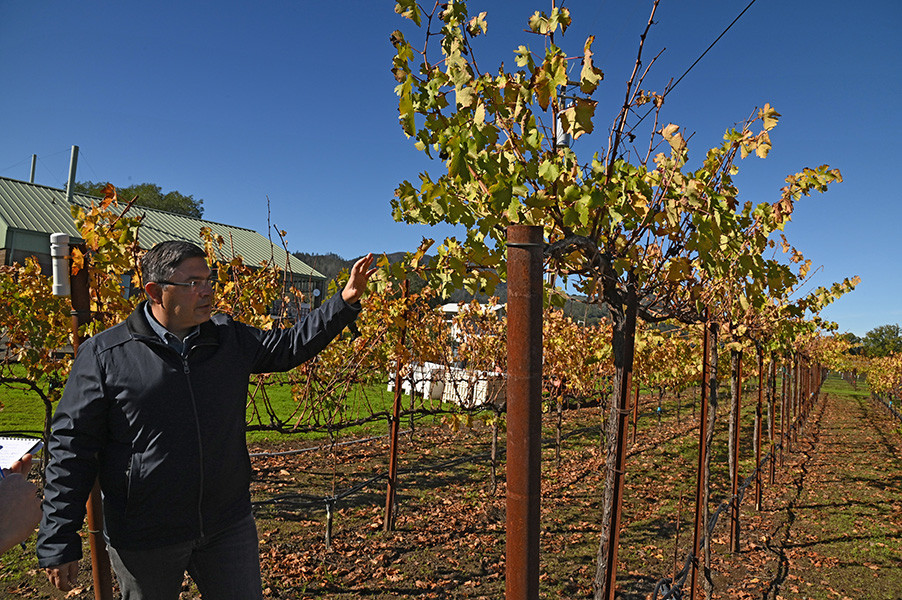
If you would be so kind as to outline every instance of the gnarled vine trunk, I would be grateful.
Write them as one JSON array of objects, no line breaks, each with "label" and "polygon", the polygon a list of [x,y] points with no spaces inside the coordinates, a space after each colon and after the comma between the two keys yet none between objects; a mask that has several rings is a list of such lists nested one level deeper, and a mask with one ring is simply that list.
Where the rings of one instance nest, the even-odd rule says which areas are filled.
[{"label": "gnarled vine trunk", "polygon": [[604,503],[602,513],[602,529],[597,562],[594,599],[599,600],[613,600],[617,568],[620,518],[624,484],[627,427],[630,409],[629,404],[631,391],[638,303],[635,283],[631,277],[627,289],[626,302],[620,305],[609,306],[613,321],[612,344],[615,371],[612,404],[608,426],[606,450]]}]

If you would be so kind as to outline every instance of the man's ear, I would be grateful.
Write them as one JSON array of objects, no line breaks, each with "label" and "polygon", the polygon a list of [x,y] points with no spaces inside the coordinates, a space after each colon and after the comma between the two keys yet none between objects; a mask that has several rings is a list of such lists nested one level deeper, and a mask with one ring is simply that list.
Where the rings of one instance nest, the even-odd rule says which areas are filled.
[{"label": "man's ear", "polygon": [[152,304],[162,304],[162,300],[163,286],[156,282],[149,282],[145,284],[144,289],[149,299]]}]

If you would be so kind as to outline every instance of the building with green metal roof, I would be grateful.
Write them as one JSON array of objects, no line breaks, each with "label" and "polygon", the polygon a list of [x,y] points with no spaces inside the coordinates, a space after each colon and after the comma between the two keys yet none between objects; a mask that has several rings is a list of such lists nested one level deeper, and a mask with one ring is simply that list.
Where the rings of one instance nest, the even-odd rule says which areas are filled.
[{"label": "building with green metal roof", "polygon": [[[0,264],[7,265],[22,261],[29,256],[35,256],[47,273],[51,267],[50,234],[55,233],[67,233],[73,245],[83,242],[72,218],[66,190],[0,177]],[[272,264],[290,274],[294,285],[303,293],[322,298],[326,283],[324,276],[256,231],[145,207],[133,206],[128,210],[131,216],[143,215],[139,236],[140,245],[146,249],[162,241],[179,239],[203,245],[200,233],[202,227],[208,227],[214,235],[221,235],[226,241],[223,249],[241,255],[245,264],[252,267]],[[72,194],[72,202],[84,207],[99,203],[102,199],[82,194]],[[223,254],[222,259],[228,260],[232,257]]]}]

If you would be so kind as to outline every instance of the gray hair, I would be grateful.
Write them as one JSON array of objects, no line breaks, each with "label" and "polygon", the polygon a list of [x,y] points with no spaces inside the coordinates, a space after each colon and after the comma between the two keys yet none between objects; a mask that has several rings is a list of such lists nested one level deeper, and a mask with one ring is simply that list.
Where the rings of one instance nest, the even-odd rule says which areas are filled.
[{"label": "gray hair", "polygon": [[206,259],[206,254],[203,249],[193,243],[182,241],[165,241],[156,245],[141,258],[141,269],[144,283],[169,280],[183,261],[189,258],[198,257]]}]

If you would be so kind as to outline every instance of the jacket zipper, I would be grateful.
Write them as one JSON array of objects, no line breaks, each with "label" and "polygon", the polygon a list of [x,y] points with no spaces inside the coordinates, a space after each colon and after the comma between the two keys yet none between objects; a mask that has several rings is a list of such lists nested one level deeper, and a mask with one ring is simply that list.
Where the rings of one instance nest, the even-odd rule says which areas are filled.
[{"label": "jacket zipper", "polygon": [[200,537],[204,537],[204,524],[202,508],[204,484],[204,462],[203,445],[196,402],[193,388],[191,384],[190,371],[187,356],[182,356],[183,368],[188,385],[191,404],[195,418],[195,425],[197,432],[197,438],[199,457],[199,490],[197,510],[198,512],[198,520],[200,527]]}]

